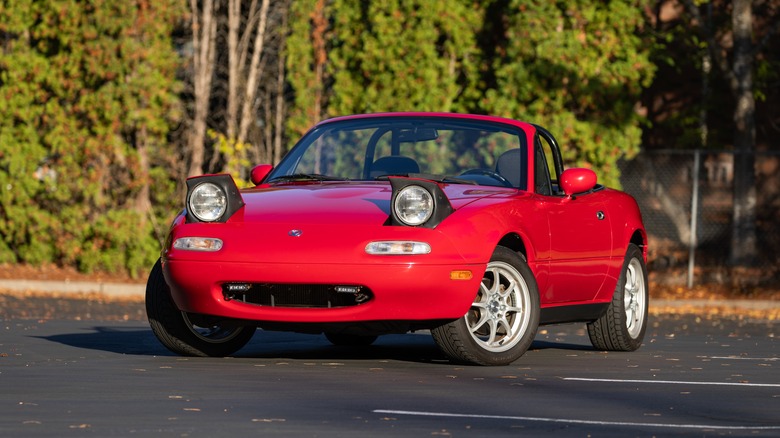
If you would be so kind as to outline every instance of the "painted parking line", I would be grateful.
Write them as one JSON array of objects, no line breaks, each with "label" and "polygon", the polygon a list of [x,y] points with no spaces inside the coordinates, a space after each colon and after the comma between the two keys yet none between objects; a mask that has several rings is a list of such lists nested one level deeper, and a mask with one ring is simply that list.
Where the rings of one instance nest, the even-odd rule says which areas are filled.
[{"label": "painted parking line", "polygon": [[714,356],[709,359],[728,360],[736,360],[759,361],[780,361],[780,357],[760,358],[740,357],[738,356]]},{"label": "painted parking line", "polygon": [[757,387],[780,388],[780,384],[770,383],[729,382],[712,382],[690,381],[651,380],[635,380],[613,379],[580,378],[575,378],[563,378],[563,380],[572,381],[598,382],[619,383],[629,383],[634,384],[638,383],[643,384],[664,384],[687,385],[723,386],[748,387]]},{"label": "painted parking line", "polygon": [[729,426],[719,425],[691,424],[653,423],[625,422],[616,422],[589,420],[582,420],[559,418],[531,417],[519,416],[495,415],[465,414],[438,412],[412,411],[400,410],[390,410],[378,409],[371,412],[378,414],[416,416],[448,418],[483,419],[554,423],[565,424],[593,425],[602,426],[623,426],[649,428],[683,429],[730,430],[756,431],[769,430],[780,430],[780,426],[740,425]]}]

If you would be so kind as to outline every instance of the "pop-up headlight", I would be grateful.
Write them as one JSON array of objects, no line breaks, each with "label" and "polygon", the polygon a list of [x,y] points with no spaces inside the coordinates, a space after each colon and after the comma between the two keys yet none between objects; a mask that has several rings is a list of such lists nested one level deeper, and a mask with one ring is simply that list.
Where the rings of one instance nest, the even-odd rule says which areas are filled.
[{"label": "pop-up headlight", "polygon": [[230,175],[223,174],[221,175],[208,175],[190,178],[187,181],[188,191],[186,200],[187,216],[188,222],[224,222],[244,205],[243,200],[235,183]]},{"label": "pop-up headlight", "polygon": [[439,184],[434,181],[414,178],[389,177],[393,191],[391,203],[391,215],[388,225],[402,225],[414,227],[434,228],[443,220],[453,212],[452,206]]}]

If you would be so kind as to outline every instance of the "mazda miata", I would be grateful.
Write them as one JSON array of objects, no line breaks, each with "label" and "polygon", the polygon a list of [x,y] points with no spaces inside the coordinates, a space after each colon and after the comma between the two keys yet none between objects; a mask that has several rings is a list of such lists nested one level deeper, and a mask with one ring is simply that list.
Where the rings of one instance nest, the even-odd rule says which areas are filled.
[{"label": "mazda miata", "polygon": [[276,167],[262,164],[251,169],[251,183],[237,184],[229,174],[190,177],[184,208],[173,221],[160,258],[151,271],[146,289],[146,306],[151,329],[163,345],[175,353],[196,356],[227,356],[244,347],[257,329],[322,334],[335,345],[368,346],[382,334],[429,331],[438,347],[455,363],[505,365],[519,359],[530,346],[540,324],[583,322],[595,349],[632,352],[642,344],[648,317],[647,237],[636,201],[628,194],[599,185],[595,171],[585,168],[564,168],[559,146],[552,133],[535,124],[491,116],[438,113],[386,113],[348,116],[322,121],[305,134]]}]

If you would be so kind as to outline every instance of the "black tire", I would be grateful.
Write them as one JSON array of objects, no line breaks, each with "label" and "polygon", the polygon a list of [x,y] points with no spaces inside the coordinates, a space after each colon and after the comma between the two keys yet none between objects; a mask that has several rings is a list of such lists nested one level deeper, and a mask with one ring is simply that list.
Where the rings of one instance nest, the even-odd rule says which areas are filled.
[{"label": "black tire", "polygon": [[228,320],[183,312],[177,308],[171,297],[170,290],[164,278],[160,259],[151,270],[147,283],[146,292],[146,307],[148,319],[153,332],[159,341],[172,352],[185,356],[222,357],[230,355],[245,346],[249,341],[256,330],[255,326],[232,325]]},{"label": "black tire", "polygon": [[459,363],[482,365],[506,365],[512,363],[524,354],[533,342],[539,323],[540,302],[537,284],[532,272],[523,258],[516,253],[504,247],[496,247],[484,275],[482,283],[471,308],[462,318],[435,328],[431,331],[435,341],[442,351],[453,361]]},{"label": "black tire", "polygon": [[647,327],[649,301],[647,268],[640,248],[633,244],[629,244],[617,285],[611,302],[606,312],[597,320],[587,325],[589,337],[593,346],[598,350],[611,351],[634,351],[640,347]]},{"label": "black tire", "polygon": [[325,337],[334,345],[339,346],[344,346],[355,347],[368,346],[374,343],[378,338],[378,336],[370,335],[336,334],[338,333],[325,333]]}]

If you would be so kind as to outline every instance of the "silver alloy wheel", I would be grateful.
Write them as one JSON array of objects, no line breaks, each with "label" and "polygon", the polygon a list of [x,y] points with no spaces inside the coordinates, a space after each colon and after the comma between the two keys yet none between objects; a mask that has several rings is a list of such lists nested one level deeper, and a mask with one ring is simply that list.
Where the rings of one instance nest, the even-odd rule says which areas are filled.
[{"label": "silver alloy wheel", "polygon": [[181,312],[184,322],[189,330],[199,339],[206,342],[215,344],[227,342],[234,338],[241,333],[243,327],[233,327],[227,328],[216,325],[205,327],[193,323],[186,312]]},{"label": "silver alloy wheel", "polygon": [[626,278],[624,290],[624,307],[626,315],[626,321],[628,333],[633,339],[637,338],[641,332],[643,327],[644,315],[646,312],[646,285],[641,264],[638,259],[632,258],[628,266],[626,272]]},{"label": "silver alloy wheel", "polygon": [[502,352],[510,349],[518,343],[529,328],[531,315],[528,310],[531,306],[529,287],[519,272],[510,264],[500,261],[492,261],[488,265],[478,294],[470,310],[466,315],[466,322],[471,335],[478,345],[487,351],[494,352]]}]

